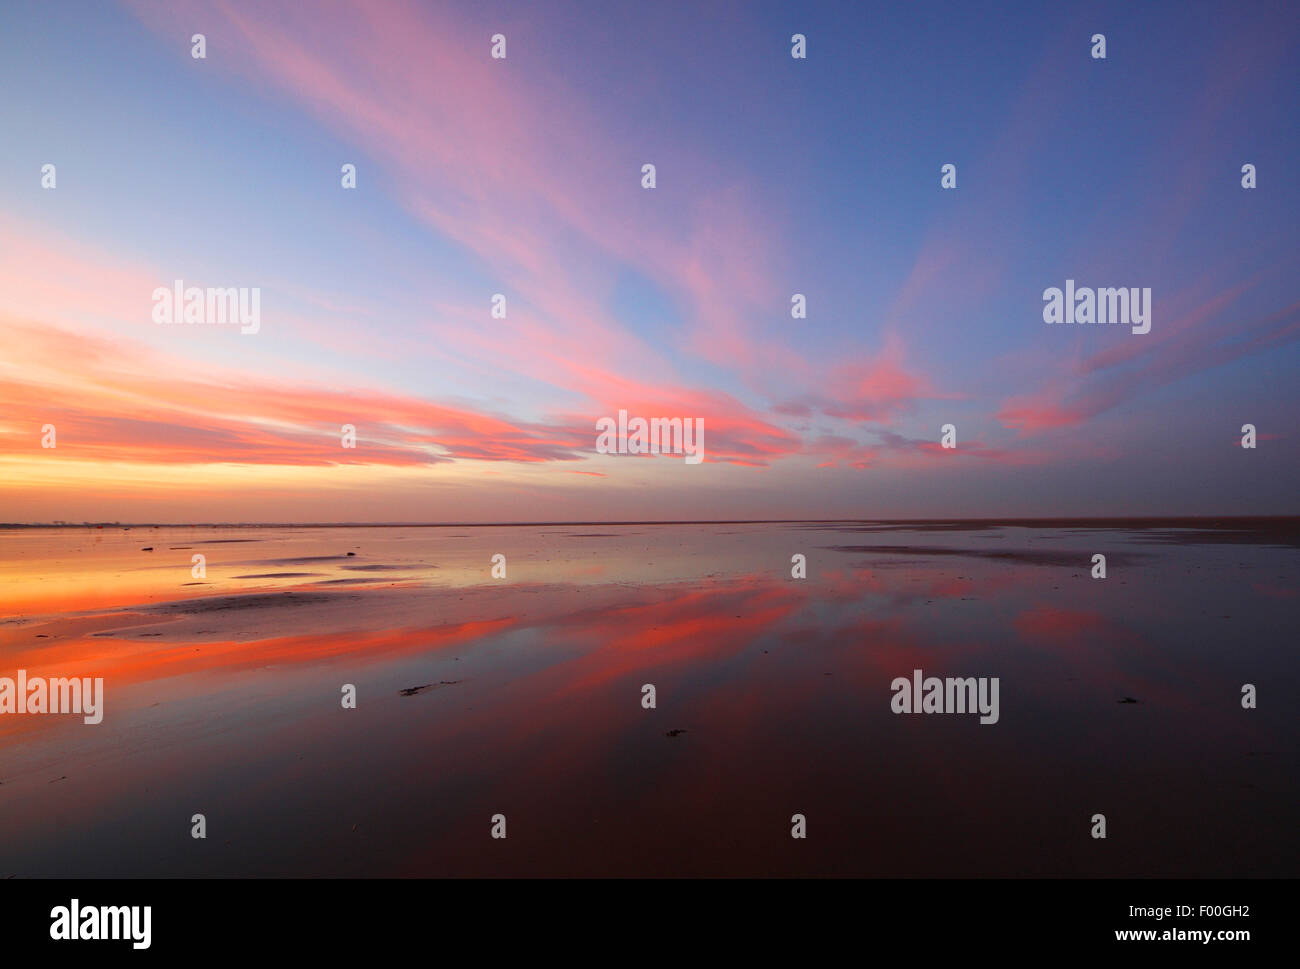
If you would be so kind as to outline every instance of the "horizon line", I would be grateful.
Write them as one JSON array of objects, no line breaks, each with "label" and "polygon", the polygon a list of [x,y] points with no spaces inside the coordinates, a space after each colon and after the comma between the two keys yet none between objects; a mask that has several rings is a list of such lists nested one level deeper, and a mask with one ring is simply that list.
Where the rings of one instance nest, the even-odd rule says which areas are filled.
[{"label": "horizon line", "polygon": [[985,517],[921,518],[725,519],[659,520],[556,520],[489,522],[291,522],[273,521],[251,522],[134,522],[104,521],[0,522],[0,530],[31,528],[107,528],[122,529],[145,528],[373,528],[474,527],[603,526],[766,524],[923,524],[940,523],[1003,524],[1116,523],[1239,522],[1300,521],[1300,514],[1246,515],[1162,515]]}]

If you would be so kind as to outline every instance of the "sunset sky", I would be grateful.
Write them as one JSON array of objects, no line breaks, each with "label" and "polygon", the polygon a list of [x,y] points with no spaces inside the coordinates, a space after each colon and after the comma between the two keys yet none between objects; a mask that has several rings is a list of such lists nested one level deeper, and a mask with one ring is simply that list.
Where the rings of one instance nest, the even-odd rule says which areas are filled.
[{"label": "sunset sky", "polygon": [[[1003,4],[992,14],[954,3],[322,3],[3,3],[0,58],[0,522],[495,521],[1298,513],[1300,400],[1299,194],[1300,24],[1292,4]],[[596,454],[595,421],[618,414],[704,419],[706,460]],[[1150,287],[1152,329],[1044,324],[1042,292],[1072,279],[1081,286]],[[261,288],[261,329],[154,323],[152,292],[179,279],[195,286]],[[807,60],[790,58],[791,34],[807,35]],[[957,449],[939,447],[940,427],[956,425]],[[1257,449],[1239,446],[1244,423],[1258,427]],[[943,164],[957,165],[957,188],[939,187]],[[507,319],[491,318],[492,294],[508,297]],[[791,319],[793,293],[807,296],[807,319]],[[1107,59],[1092,59],[1090,37],[1106,34]],[[357,189],[340,187],[343,164],[357,165]],[[642,164],[657,166],[657,188],[641,188]],[[356,425],[357,448],[340,446],[341,425]],[[489,57],[495,33],[507,36],[507,58]],[[206,59],[191,58],[192,34],[206,35]],[[1242,189],[1244,163],[1257,166],[1258,188]],[[40,185],[45,164],[57,166],[57,188]],[[56,426],[57,448],[42,448],[43,425]]]}]

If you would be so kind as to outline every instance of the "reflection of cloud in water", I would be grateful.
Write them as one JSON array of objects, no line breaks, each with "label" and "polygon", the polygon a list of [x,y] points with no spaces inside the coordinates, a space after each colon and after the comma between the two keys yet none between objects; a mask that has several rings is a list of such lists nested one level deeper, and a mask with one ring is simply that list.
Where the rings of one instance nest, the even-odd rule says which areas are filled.
[{"label": "reflection of cloud in water", "polygon": [[[4,666],[41,675],[102,674],[108,697],[104,724],[78,730],[56,718],[0,718],[6,766],[0,824],[26,836],[7,850],[6,869],[44,873],[586,875],[1285,874],[1300,848],[1291,814],[1297,775],[1250,751],[1296,751],[1300,737],[1284,703],[1243,713],[1234,701],[1242,682],[1293,682],[1295,555],[1234,528],[1238,540],[1174,545],[1147,529],[1098,528],[1092,550],[1076,528],[959,527],[946,523],[885,546],[833,544],[857,526],[645,527],[592,544],[542,529],[368,530],[324,536],[286,528],[268,537],[282,562],[332,562],[335,548],[360,544],[369,559],[301,590],[245,592],[209,560],[209,585],[187,589],[188,564],[171,579],[124,553],[92,561],[94,583],[65,588],[64,610],[0,629]],[[959,716],[907,717],[890,714],[890,681],[915,669],[937,676],[999,676],[1001,722],[984,728]],[[155,835],[175,805],[216,798],[240,822],[241,837],[201,855],[171,852]],[[1075,819],[1101,802],[1126,818],[1107,853],[1081,852]],[[502,809],[511,817],[511,852],[484,852],[480,821]],[[786,821],[797,809],[817,835],[791,851]],[[68,825],[93,833],[111,827],[120,837],[83,839],[90,854],[67,846]],[[509,555],[511,580],[491,581],[487,562],[495,550]],[[1091,552],[1107,554],[1110,579],[1088,577]],[[39,565],[51,575],[72,558],[53,546]],[[808,555],[808,579],[790,578],[790,556]],[[357,710],[340,708],[341,684],[357,686]],[[656,685],[657,709],[640,707],[645,683]],[[385,837],[357,842],[354,824]]]}]

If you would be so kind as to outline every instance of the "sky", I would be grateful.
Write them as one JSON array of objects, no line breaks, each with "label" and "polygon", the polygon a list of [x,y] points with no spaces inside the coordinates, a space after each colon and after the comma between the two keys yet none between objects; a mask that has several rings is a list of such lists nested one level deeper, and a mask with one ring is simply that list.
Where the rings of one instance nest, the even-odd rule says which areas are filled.
[{"label": "sky", "polygon": [[[459,522],[1296,514],[1300,509],[1297,177],[1300,17],[1289,3],[1086,4],[816,3],[281,2],[0,3],[0,522]],[[1151,289],[1151,328],[1043,322],[1044,290],[1076,286]],[[703,420],[705,457],[598,453],[596,422],[628,415]],[[260,292],[258,327],[155,322],[155,292],[174,283]],[[1241,447],[1243,424],[1256,426],[1257,447]],[[791,57],[793,34],[806,37],[806,58]],[[956,188],[940,185],[946,164],[956,165]]]}]

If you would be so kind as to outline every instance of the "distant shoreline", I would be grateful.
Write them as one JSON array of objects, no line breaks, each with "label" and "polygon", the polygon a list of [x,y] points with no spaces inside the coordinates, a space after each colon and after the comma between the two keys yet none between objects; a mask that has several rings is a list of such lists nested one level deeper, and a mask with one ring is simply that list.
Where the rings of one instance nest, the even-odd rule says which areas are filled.
[{"label": "distant shoreline", "polygon": [[1126,516],[991,518],[940,518],[738,519],[680,520],[630,520],[624,521],[590,520],[485,522],[157,522],[92,522],[0,523],[0,530],[43,528],[76,529],[206,528],[440,528],[447,527],[468,528],[517,527],[726,525],[777,524],[866,525],[1014,525],[1026,527],[1159,527],[1256,526],[1272,524],[1294,527],[1300,526],[1300,515],[1206,515],[1202,516]]}]

